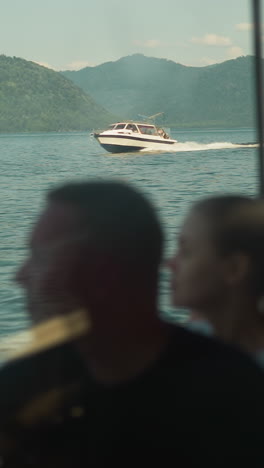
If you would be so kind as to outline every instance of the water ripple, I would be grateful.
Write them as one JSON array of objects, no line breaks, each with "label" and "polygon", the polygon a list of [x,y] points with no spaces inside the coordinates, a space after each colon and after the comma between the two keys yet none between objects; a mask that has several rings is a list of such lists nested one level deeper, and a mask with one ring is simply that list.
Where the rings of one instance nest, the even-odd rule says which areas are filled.
[{"label": "water ripple", "polygon": [[[256,189],[256,149],[249,147],[239,147],[240,143],[256,140],[253,130],[242,130],[212,131],[208,132],[200,130],[174,132],[173,137],[182,142],[181,152],[175,153],[110,155],[104,152],[96,142],[85,133],[62,134],[0,135],[0,161],[1,165],[0,184],[1,205],[0,212],[1,221],[0,234],[1,247],[0,268],[1,287],[0,292],[0,334],[7,335],[23,328],[27,325],[22,292],[12,282],[15,270],[25,257],[27,236],[37,213],[42,206],[45,194],[50,187],[69,180],[81,180],[85,178],[117,178],[134,184],[150,197],[156,205],[163,223],[167,239],[166,256],[174,249],[175,236],[186,210],[195,199],[223,191],[228,192],[239,192],[253,194]],[[168,274],[162,270],[160,302],[163,310],[172,313],[169,301]],[[182,312],[178,312],[175,317],[182,318]]]}]

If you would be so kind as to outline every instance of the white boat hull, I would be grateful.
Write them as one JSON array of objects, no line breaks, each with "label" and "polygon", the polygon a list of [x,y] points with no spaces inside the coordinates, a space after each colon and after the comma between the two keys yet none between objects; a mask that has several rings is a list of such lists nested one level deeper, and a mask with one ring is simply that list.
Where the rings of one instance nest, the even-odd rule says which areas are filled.
[{"label": "white boat hull", "polygon": [[142,150],[147,149],[151,151],[164,151],[166,148],[171,147],[178,142],[175,140],[169,139],[165,139],[158,136],[146,135],[124,135],[126,134],[112,135],[105,132],[98,134],[95,133],[94,136],[103,148],[109,152],[114,153],[136,152]]}]

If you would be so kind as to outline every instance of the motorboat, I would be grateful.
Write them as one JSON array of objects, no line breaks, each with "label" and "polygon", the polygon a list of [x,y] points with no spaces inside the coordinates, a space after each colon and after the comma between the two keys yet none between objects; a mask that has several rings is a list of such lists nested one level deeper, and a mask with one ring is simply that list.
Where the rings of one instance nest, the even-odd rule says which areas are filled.
[{"label": "motorboat", "polygon": [[118,122],[111,125],[105,130],[101,131],[93,132],[93,135],[102,147],[110,153],[116,153],[137,152],[142,150],[159,151],[166,151],[166,148],[171,147],[177,143],[177,140],[171,139],[170,137],[164,129],[153,124],[147,123],[126,121],[128,122]]}]

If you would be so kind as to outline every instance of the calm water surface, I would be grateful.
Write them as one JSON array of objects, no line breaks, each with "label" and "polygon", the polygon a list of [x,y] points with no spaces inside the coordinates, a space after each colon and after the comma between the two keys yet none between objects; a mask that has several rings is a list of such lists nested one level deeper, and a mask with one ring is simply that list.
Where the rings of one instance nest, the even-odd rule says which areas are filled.
[{"label": "calm water surface", "polygon": [[[166,255],[173,250],[175,243],[175,235],[180,225],[182,218],[193,201],[200,197],[222,192],[241,192],[245,194],[254,194],[257,189],[257,177],[256,148],[248,146],[239,147],[238,143],[254,142],[256,138],[253,130],[220,130],[208,131],[202,130],[174,131],[171,136],[180,142],[178,152],[154,154],[150,153],[115,155],[108,154],[87,133],[57,134],[30,134],[0,135],[0,160],[1,164],[0,183],[1,209],[0,240],[1,251],[0,262],[0,335],[7,335],[24,328],[27,323],[24,308],[23,293],[12,281],[16,269],[25,257],[27,235],[36,215],[42,206],[45,192],[56,184],[72,180],[96,178],[117,178],[134,184],[154,201],[159,211],[167,236]],[[161,275],[161,308],[169,313],[173,313],[168,301],[168,277],[164,270]],[[180,316],[180,311],[173,314],[176,318]]]}]

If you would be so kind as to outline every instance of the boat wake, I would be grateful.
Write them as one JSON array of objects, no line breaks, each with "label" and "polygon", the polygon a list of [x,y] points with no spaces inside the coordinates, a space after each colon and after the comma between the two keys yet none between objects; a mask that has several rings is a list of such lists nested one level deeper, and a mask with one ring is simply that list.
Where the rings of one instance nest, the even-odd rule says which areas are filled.
[{"label": "boat wake", "polygon": [[[169,147],[166,147],[165,152],[173,152],[171,153],[180,152],[190,152],[197,151],[216,150],[226,149],[249,148],[255,148],[259,145],[255,143],[242,143],[220,142],[216,142],[204,144],[205,143],[200,143],[193,141],[181,143],[179,142],[174,144]],[[157,151],[156,146],[155,149],[156,150],[149,148],[141,150],[141,152],[150,152]],[[164,146],[159,149],[157,150],[164,152]]]}]

